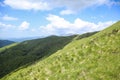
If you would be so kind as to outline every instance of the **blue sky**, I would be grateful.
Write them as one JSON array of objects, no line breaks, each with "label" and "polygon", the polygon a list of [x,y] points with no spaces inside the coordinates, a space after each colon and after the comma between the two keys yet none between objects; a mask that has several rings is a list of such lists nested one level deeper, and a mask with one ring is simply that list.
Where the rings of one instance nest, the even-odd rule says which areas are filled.
[{"label": "blue sky", "polygon": [[83,34],[81,33],[96,31],[101,30],[107,27],[120,20],[120,0],[0,0],[0,38],[6,39],[9,38],[17,38],[28,37],[41,36],[58,35],[62,35],[79,34]]}]

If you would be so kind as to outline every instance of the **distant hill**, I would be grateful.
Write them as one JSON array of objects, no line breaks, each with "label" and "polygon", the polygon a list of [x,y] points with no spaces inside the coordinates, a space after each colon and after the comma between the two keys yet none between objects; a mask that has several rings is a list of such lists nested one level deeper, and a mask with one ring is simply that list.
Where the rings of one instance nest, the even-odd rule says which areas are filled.
[{"label": "distant hill", "polygon": [[0,48],[10,44],[14,43],[14,41],[4,40],[0,40]]},{"label": "distant hill", "polygon": [[41,36],[42,37],[38,36],[37,36],[35,37],[29,37],[17,38],[9,38],[7,39],[13,41],[18,42],[22,42],[28,40],[30,40],[40,38],[44,38]]},{"label": "distant hill", "polygon": [[[92,34],[88,36],[79,35],[66,37],[55,37],[57,36],[47,37],[47,38],[28,41],[23,42],[19,44],[18,45],[1,52],[0,58],[1,60],[0,71],[2,76],[1,80],[120,80],[120,21],[103,30],[97,33]],[[27,63],[31,60],[35,60],[31,62],[33,63],[26,66],[25,65],[20,67],[20,65]],[[35,59],[40,58],[43,58],[36,61]],[[8,72],[9,73],[5,77],[6,72]],[[63,46],[59,48],[60,45],[64,45]],[[41,56],[45,53],[44,57]],[[49,57],[45,56],[49,54]],[[11,70],[15,70],[10,73]]]}]

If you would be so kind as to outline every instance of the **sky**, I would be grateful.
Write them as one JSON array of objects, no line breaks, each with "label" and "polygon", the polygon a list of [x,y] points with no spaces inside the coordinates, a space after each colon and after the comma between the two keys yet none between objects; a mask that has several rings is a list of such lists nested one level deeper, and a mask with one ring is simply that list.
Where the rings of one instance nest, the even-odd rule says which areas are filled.
[{"label": "sky", "polygon": [[120,20],[120,0],[0,0],[0,38],[4,39],[11,38],[20,38],[40,36],[40,37],[43,36],[43,37],[52,35],[56,35],[60,36],[76,34],[81,34],[83,33],[97,31],[102,30],[106,28],[111,25]]}]

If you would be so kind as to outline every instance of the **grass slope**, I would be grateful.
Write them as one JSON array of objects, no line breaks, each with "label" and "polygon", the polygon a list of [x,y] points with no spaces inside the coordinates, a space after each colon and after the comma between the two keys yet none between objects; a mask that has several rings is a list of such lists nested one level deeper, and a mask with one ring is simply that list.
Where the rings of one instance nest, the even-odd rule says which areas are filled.
[{"label": "grass slope", "polygon": [[69,44],[62,49],[58,51],[54,54],[50,56],[49,57],[34,63],[34,64],[31,65],[24,68],[22,68],[11,73],[1,79],[2,80],[120,80],[120,22],[117,22],[117,23],[102,31],[90,37],[81,39],[79,40],[74,40]]},{"label": "grass slope", "polygon": [[17,45],[7,49],[4,46],[2,50],[1,48],[0,55],[0,77],[1,77],[18,68],[19,67],[30,64],[31,63],[35,61],[44,57],[46,57],[60,49],[61,49],[72,40],[75,36],[60,37],[56,36],[50,36],[50,37],[39,39],[25,41],[21,43],[18,43]]},{"label": "grass slope", "polygon": [[15,43],[8,45],[1,48],[0,49],[0,53],[8,49],[17,45],[19,43]]}]

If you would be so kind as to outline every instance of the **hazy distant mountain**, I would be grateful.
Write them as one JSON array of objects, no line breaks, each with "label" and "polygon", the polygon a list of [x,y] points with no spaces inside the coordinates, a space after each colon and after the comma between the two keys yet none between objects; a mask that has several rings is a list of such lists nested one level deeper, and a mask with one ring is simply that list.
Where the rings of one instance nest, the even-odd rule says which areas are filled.
[{"label": "hazy distant mountain", "polygon": [[14,43],[14,41],[4,40],[0,40],[0,48],[10,44]]},{"label": "hazy distant mountain", "polygon": [[21,42],[26,40],[30,40],[39,38],[43,38],[41,37],[24,37],[22,38],[9,38],[7,39],[13,41],[17,42]]}]

